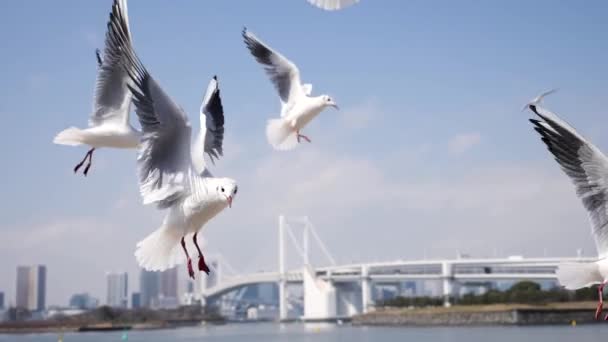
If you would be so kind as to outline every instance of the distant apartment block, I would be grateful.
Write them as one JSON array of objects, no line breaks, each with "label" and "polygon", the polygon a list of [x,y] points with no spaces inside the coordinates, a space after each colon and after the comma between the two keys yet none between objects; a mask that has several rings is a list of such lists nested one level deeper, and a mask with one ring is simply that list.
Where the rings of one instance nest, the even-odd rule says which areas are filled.
[{"label": "distant apartment block", "polygon": [[46,266],[42,265],[38,265],[36,266],[21,266],[17,267],[16,300],[16,307],[33,311],[42,311],[45,309],[46,299]]},{"label": "distant apartment block", "polygon": [[109,273],[106,275],[107,285],[107,295],[106,304],[111,307],[122,308],[128,308],[128,276],[126,272],[122,273]]},{"label": "distant apartment block", "polygon": [[147,271],[143,269],[141,270],[140,279],[140,292],[141,306],[149,308],[173,308],[179,306],[178,283],[178,274],[177,267],[160,272]]},{"label": "distant apartment block", "polygon": [[136,309],[142,308],[141,307],[141,294],[138,292],[133,292],[131,296],[131,308]]},{"label": "distant apartment block", "polygon": [[96,308],[99,305],[98,300],[87,293],[82,293],[80,294],[75,294],[70,298],[69,305],[72,308],[84,310],[88,310]]}]

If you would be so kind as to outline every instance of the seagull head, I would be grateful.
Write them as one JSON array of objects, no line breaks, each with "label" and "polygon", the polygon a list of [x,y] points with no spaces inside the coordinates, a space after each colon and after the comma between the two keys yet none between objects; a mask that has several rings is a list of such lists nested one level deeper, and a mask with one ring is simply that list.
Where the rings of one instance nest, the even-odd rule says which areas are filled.
[{"label": "seagull head", "polygon": [[226,201],[228,207],[231,207],[234,198],[235,198],[238,191],[238,187],[236,181],[232,179],[228,178],[220,178],[217,183],[216,190],[218,195],[221,200]]},{"label": "seagull head", "polygon": [[336,110],[340,110],[338,106],[330,96],[326,95],[323,95],[320,97],[322,102],[323,107],[332,107],[336,109]]}]

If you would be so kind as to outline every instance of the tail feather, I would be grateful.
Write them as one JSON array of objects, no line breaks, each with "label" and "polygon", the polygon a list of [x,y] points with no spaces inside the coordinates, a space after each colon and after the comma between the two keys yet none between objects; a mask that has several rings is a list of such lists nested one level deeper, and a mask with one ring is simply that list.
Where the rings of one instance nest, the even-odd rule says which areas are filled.
[{"label": "tail feather", "polygon": [[56,144],[75,146],[79,145],[84,144],[85,135],[81,129],[74,127],[69,127],[56,135],[53,141]]},{"label": "tail feather", "polygon": [[294,148],[298,144],[296,132],[289,126],[288,122],[282,119],[272,119],[268,121],[266,128],[266,133],[268,141],[275,149],[280,150],[289,150]]},{"label": "tail feather", "polygon": [[598,266],[595,262],[590,263],[563,263],[559,264],[556,273],[559,283],[567,289],[573,290],[590,286],[603,281],[603,279],[599,271]]},{"label": "tail feather", "polygon": [[143,268],[150,271],[162,271],[184,262],[183,254],[180,250],[180,241],[182,236],[177,229],[172,229],[166,225],[161,227],[141,241],[137,243],[135,255],[139,265]]}]

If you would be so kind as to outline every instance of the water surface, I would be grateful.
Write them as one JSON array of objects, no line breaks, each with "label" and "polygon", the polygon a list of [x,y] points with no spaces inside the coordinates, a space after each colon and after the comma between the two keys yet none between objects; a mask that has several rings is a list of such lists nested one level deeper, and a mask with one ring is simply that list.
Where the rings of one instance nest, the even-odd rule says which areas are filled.
[{"label": "water surface", "polygon": [[[580,325],[575,327],[567,326],[505,327],[449,327],[417,328],[373,327],[354,327],[349,325],[311,324],[280,324],[265,323],[261,324],[230,324],[219,326],[192,327],[168,330],[128,331],[128,341],[147,341],[151,342],[182,341],[229,342],[245,341],[250,342],[357,342],[400,341],[469,342],[583,342],[602,341],[608,339],[608,324]],[[64,342],[78,341],[83,342],[123,341],[123,332],[110,332],[106,333],[66,333],[63,337]],[[58,334],[28,334],[26,335],[0,335],[0,342],[58,342]]]}]

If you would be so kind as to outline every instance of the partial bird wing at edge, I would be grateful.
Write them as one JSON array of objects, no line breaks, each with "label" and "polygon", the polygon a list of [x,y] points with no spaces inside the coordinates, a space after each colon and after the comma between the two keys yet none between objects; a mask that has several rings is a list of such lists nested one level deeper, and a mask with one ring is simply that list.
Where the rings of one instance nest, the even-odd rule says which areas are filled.
[{"label": "partial bird wing at edge", "polygon": [[536,131],[542,136],[542,140],[553,155],[563,170],[571,179],[576,188],[577,193],[588,213],[592,227],[592,231],[600,258],[608,256],[608,159],[599,149],[577,133],[575,129],[553,113],[537,105],[530,105],[529,108],[543,120],[530,119]]},{"label": "partial bird wing at edge", "polygon": [[343,9],[352,5],[356,4],[359,0],[307,0],[309,3],[313,5],[322,9],[330,11]]}]

